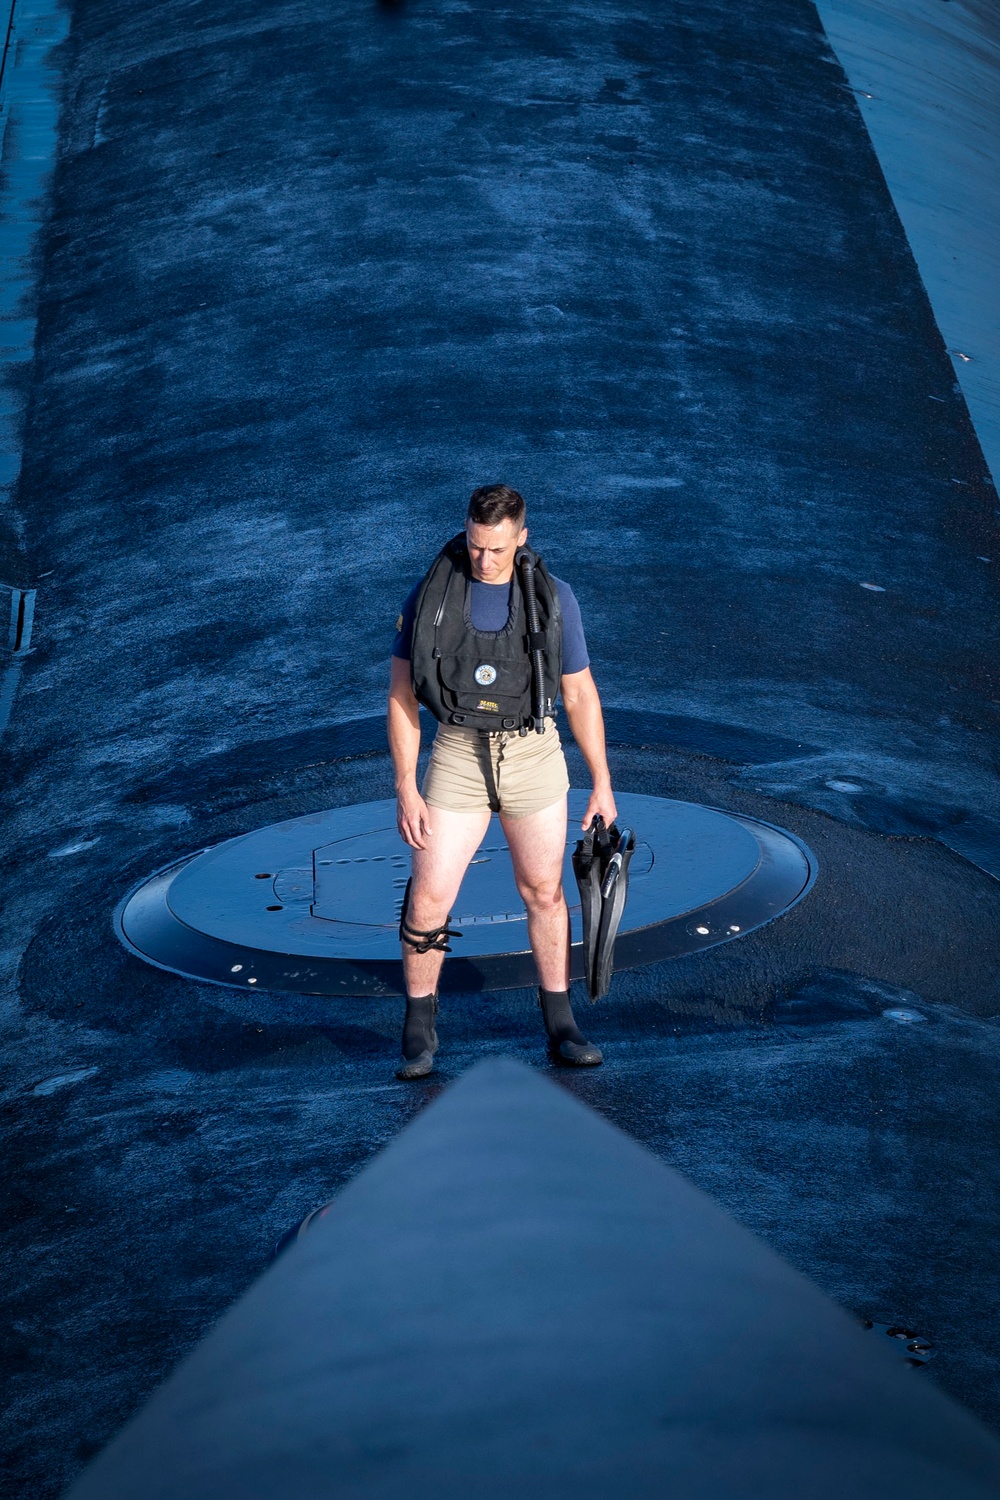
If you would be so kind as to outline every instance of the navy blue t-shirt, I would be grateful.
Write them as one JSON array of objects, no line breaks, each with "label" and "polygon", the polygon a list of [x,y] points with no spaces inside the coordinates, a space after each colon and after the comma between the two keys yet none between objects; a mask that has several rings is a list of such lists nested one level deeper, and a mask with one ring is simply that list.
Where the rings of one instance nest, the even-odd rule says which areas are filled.
[{"label": "navy blue t-shirt", "polygon": [[[578,673],[590,665],[579,605],[571,588],[563,581],[550,574],[557,589],[562,613],[562,671],[565,676]],[[503,630],[509,617],[511,581],[504,584],[489,584],[472,579],[471,584],[471,615],[473,626],[479,631],[492,632]],[[415,606],[421,583],[417,582],[406,598],[401,610],[391,655],[404,660],[410,660]]]}]

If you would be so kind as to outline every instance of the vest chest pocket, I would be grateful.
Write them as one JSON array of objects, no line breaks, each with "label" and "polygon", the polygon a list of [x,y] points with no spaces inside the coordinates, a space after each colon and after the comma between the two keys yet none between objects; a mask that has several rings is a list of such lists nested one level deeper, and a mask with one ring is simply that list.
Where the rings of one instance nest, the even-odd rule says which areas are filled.
[{"label": "vest chest pocket", "polygon": [[[452,709],[499,715],[503,717],[521,715],[530,691],[530,664],[525,657],[512,660],[496,659],[484,654],[479,656],[443,656],[438,663],[443,694],[448,705]],[[485,666],[495,669],[495,678],[489,671],[479,671],[482,682],[476,680],[476,671]]]}]

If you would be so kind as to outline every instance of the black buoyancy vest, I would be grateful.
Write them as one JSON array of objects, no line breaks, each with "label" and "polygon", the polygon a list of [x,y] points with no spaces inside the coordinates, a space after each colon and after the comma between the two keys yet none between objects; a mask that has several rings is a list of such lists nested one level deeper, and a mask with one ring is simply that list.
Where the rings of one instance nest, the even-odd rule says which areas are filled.
[{"label": "black buoyancy vest", "polygon": [[[471,623],[471,567],[464,533],[460,533],[443,548],[424,578],[416,600],[411,651],[411,680],[415,696],[439,721],[488,731],[515,730],[532,726],[532,689],[527,615],[519,569],[515,572],[507,624],[500,632],[478,632]],[[540,558],[532,552],[540,631],[546,640],[543,648],[545,713],[553,715],[560,684],[562,660],[562,620],[557,588]]]}]

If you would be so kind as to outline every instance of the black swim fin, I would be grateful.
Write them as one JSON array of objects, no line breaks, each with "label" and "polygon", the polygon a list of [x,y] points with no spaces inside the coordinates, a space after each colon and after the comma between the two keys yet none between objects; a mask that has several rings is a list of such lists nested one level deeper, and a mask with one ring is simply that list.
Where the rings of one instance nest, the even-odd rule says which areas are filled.
[{"label": "black swim fin", "polygon": [[627,828],[620,831],[613,824],[610,833],[611,854],[602,872],[601,893],[601,918],[594,959],[593,980],[590,991],[592,1000],[596,1001],[608,993],[612,976],[615,943],[624,911],[628,888],[628,869],[635,847],[635,832]]},{"label": "black swim fin", "polygon": [[620,832],[614,824],[609,830],[599,815],[576,846],[573,856],[573,866],[580,892],[583,929],[584,964],[589,996],[593,1002],[607,993],[612,972],[615,941],[624,909],[628,884],[628,865],[635,847],[634,833],[630,830]]}]

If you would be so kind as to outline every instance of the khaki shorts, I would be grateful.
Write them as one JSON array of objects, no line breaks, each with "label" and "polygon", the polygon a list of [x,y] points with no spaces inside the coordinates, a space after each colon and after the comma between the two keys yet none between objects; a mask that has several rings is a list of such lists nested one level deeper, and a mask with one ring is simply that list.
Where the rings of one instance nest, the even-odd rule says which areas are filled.
[{"label": "khaki shorts", "polygon": [[558,731],[553,720],[547,718],[545,734],[496,733],[485,736],[467,727],[439,724],[422,789],[424,800],[431,806],[458,812],[472,812],[490,808],[485,761],[487,746],[491,756],[501,812],[512,819],[528,816],[556,803],[569,790],[569,779]]}]

